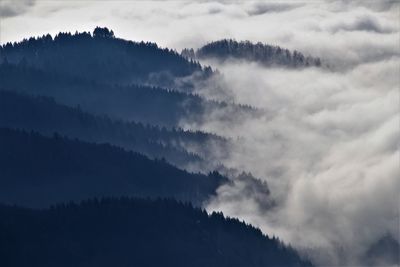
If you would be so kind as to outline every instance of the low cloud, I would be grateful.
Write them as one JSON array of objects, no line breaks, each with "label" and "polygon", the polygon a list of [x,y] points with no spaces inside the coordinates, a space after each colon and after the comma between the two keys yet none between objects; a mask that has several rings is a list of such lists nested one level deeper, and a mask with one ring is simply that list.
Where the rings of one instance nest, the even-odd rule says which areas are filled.
[{"label": "low cloud", "polygon": [[[242,182],[221,188],[218,195],[208,204],[208,209],[222,211],[228,215],[238,217],[258,226],[266,233],[280,237],[311,257],[319,265],[361,265],[368,246],[388,232],[399,241],[399,201],[398,194],[400,190],[399,171],[399,99],[398,86],[400,82],[398,75],[400,64],[398,56],[376,62],[361,63],[346,71],[338,72],[315,68],[296,70],[281,68],[265,68],[253,63],[222,64],[207,62],[220,70],[223,75],[198,88],[198,93],[210,98],[227,100],[252,105],[264,111],[263,115],[233,120],[220,120],[221,114],[207,113],[203,125],[192,125],[186,121],[184,128],[195,128],[210,131],[236,140],[225,158],[215,157],[226,166],[250,172],[268,183],[269,194],[247,194]],[[271,206],[264,204],[274,202]]]},{"label": "low cloud", "polygon": [[247,12],[250,16],[255,16],[262,15],[268,13],[284,12],[298,7],[302,5],[300,4],[276,3],[272,3],[258,2],[251,6]]},{"label": "low cloud", "polygon": [[383,26],[378,20],[377,18],[370,16],[362,16],[348,22],[340,22],[336,24],[331,26],[330,29],[333,33],[335,33],[339,31],[363,31],[381,33],[390,33],[394,31],[395,30],[388,26]]},{"label": "low cloud", "polygon": [[396,0],[371,1],[358,0],[354,0],[350,1],[344,0],[336,1],[338,0],[329,0],[326,2],[333,4],[337,9],[337,11],[351,11],[355,9],[356,8],[363,7],[363,8],[377,12],[395,11],[399,6],[399,2]]},{"label": "low cloud", "polygon": [[20,0],[16,1],[10,0],[2,0],[0,3],[0,18],[14,17],[15,16],[20,15],[28,11],[28,9],[34,6],[35,2],[35,0]]}]

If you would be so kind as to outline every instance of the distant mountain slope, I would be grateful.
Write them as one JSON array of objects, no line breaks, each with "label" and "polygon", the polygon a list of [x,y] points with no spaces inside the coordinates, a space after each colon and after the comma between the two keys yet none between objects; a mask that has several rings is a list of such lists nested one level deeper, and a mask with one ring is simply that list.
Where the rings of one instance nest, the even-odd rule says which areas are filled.
[{"label": "distant mountain slope", "polygon": [[151,160],[140,154],[126,151],[120,148],[104,144],[93,144],[75,140],[67,139],[57,135],[52,138],[43,137],[35,133],[30,133],[8,129],[0,128],[0,202],[11,203],[33,207],[40,207],[61,201],[78,200],[89,197],[114,196],[132,196],[171,197],[199,204],[210,197],[221,184],[228,180],[217,173],[213,173],[209,175],[193,174],[181,170],[163,161],[157,160]]},{"label": "distant mountain slope", "polygon": [[138,85],[124,86],[113,86],[86,80],[82,78],[72,78],[68,76],[46,72],[32,68],[22,64],[16,65],[5,63],[0,64],[0,89],[10,90],[27,93],[53,97],[57,102],[72,106],[80,105],[82,109],[99,115],[106,114],[112,118],[148,123],[162,126],[173,127],[177,126],[181,120],[201,121],[206,111],[228,108],[233,112],[251,112],[255,111],[245,106],[233,105],[211,101],[207,101],[198,96],[159,88]]},{"label": "distant mountain slope", "polygon": [[218,41],[212,42],[202,47],[195,52],[187,49],[182,51],[182,55],[187,58],[192,58],[194,54],[196,58],[213,58],[221,60],[234,59],[252,61],[260,63],[269,66],[274,65],[281,66],[294,67],[321,66],[321,60],[318,58],[306,56],[297,51],[292,52],[287,49],[282,48],[278,46],[274,46],[260,43],[261,42],[255,44],[248,41],[243,41],[239,42],[231,39],[225,39]]},{"label": "distant mountain slope", "polygon": [[399,242],[391,235],[387,234],[379,239],[371,245],[365,253],[364,258],[363,256],[365,266],[400,266],[400,246]]},{"label": "distant mountain slope", "polygon": [[117,199],[87,200],[79,204],[63,204],[46,210],[34,210],[0,205],[0,265],[11,267],[38,266],[42,267],[53,266],[63,267],[116,266],[181,267],[220,267],[311,266],[309,262],[301,259],[295,251],[285,246],[278,240],[263,235],[260,230],[233,219],[224,218],[223,214],[215,213],[208,215],[205,211],[171,200],[161,200],[153,201],[123,198]]},{"label": "distant mountain slope", "polygon": [[188,153],[184,147],[195,147],[197,151],[202,151],[203,155],[208,153],[207,150],[211,145],[214,149],[217,145],[221,151],[228,142],[224,139],[215,135],[199,132],[190,132],[177,129],[169,130],[156,126],[144,125],[140,123],[112,120],[105,116],[95,116],[81,110],[56,103],[53,99],[44,97],[35,97],[10,91],[0,91],[0,127],[17,128],[37,131],[45,135],[50,136],[55,132],[74,138],[78,138],[84,141],[102,143],[110,143],[124,148],[142,153],[152,158],[165,158],[170,162],[178,166],[183,167],[189,164],[202,164],[202,159],[197,155]]},{"label": "distant mountain slope", "polygon": [[190,75],[197,71],[202,73],[202,67],[197,63],[186,59],[173,50],[160,48],[154,43],[135,42],[116,38],[113,33],[106,28],[96,28],[92,35],[87,32],[71,34],[67,33],[59,33],[53,38],[49,35],[37,38],[32,37],[17,43],[8,43],[0,47],[0,60],[7,61],[15,64],[22,63],[42,70],[71,75],[77,77],[82,77],[99,82],[126,84],[147,81],[152,74],[159,73],[167,73],[173,77],[180,77]]}]

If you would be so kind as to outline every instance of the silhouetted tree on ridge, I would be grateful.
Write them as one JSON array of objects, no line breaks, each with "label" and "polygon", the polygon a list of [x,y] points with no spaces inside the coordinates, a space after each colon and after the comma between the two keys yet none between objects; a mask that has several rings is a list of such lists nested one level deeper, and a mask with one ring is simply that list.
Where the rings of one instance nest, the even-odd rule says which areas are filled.
[{"label": "silhouetted tree on ridge", "polygon": [[93,37],[97,37],[110,38],[115,38],[114,33],[111,29],[111,31],[107,28],[96,27],[93,32]]}]

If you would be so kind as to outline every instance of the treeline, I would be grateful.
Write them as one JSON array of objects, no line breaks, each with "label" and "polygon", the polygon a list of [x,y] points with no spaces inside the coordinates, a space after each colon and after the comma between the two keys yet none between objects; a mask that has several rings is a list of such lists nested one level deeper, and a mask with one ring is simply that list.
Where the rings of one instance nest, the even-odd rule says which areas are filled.
[{"label": "treeline", "polygon": [[83,199],[89,197],[116,196],[173,197],[180,200],[189,201],[198,205],[212,196],[220,185],[228,180],[215,171],[208,175],[190,173],[179,169],[162,160],[152,160],[140,154],[107,144],[94,144],[66,138],[56,133],[51,138],[42,136],[37,133],[0,128],[0,202],[35,207],[45,207],[56,202]]},{"label": "treeline", "polygon": [[207,168],[199,155],[187,152],[186,148],[190,147],[204,155],[208,154],[210,148],[224,150],[228,144],[227,140],[216,135],[195,131],[184,131],[180,129],[173,129],[134,122],[127,122],[120,120],[112,120],[107,115],[97,116],[83,111],[78,107],[74,108],[56,103],[52,98],[37,96],[36,97],[9,91],[0,91],[0,127],[17,128],[37,131],[47,136],[51,136],[55,132],[74,138],[78,138],[84,141],[100,143],[110,143],[134,151],[142,153],[152,158],[164,158],[175,165],[182,167],[197,164],[205,169]]},{"label": "treeline", "polygon": [[0,265],[11,267],[60,266],[88,267],[117,266],[168,266],[215,267],[308,266],[312,264],[301,259],[295,251],[281,243],[278,239],[263,235],[260,230],[237,220],[226,218],[220,213],[207,214],[204,210],[194,208],[189,204],[184,204],[171,200],[158,200],[154,201],[126,198],[87,199],[79,204],[60,204],[49,209],[37,210],[0,205]]},{"label": "treeline", "polygon": [[84,78],[74,78],[70,76],[36,69],[23,64],[16,65],[8,63],[4,63],[0,65],[0,89],[21,92],[28,94],[48,96],[54,98],[57,102],[71,106],[79,106],[83,109],[89,112],[100,115],[106,114],[112,118],[116,118],[130,121],[134,121],[169,127],[176,127],[181,120],[196,121],[201,122],[206,112],[220,109],[229,108],[231,112],[244,113],[254,112],[255,110],[249,107],[205,100],[199,96],[145,85],[133,85],[126,86],[105,84],[92,80],[87,80]]},{"label": "treeline", "polygon": [[171,49],[158,47],[156,43],[146,42],[137,42],[129,41],[115,37],[113,32],[105,28],[97,27],[92,34],[88,32],[84,32],[72,34],[68,32],[57,34],[54,38],[49,34],[37,38],[31,37],[20,42],[8,43],[0,46],[0,60],[14,64],[25,64],[46,71],[67,74],[76,77],[82,77],[100,82],[126,84],[148,81],[150,74],[167,72],[174,77],[180,77],[190,75],[195,72],[203,72],[200,63],[186,59]]},{"label": "treeline", "polygon": [[259,42],[255,44],[248,41],[243,41],[239,42],[231,39],[223,39],[223,40],[212,42],[202,47],[195,52],[193,49],[184,49],[181,54],[187,58],[215,58],[220,60],[235,59],[251,61],[257,62],[267,66],[274,66],[272,65],[291,67],[306,67],[310,66],[321,67],[321,60],[315,57],[307,56],[295,50],[292,53],[290,50],[276,46],[264,44]]}]

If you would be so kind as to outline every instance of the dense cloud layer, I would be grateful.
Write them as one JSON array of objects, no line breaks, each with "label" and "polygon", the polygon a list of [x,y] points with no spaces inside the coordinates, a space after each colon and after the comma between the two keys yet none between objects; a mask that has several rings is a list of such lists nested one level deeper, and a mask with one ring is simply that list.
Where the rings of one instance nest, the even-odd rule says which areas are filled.
[{"label": "dense cloud layer", "polygon": [[[253,64],[244,63],[235,65],[229,64],[218,67],[224,74],[222,81],[215,81],[208,91],[200,90],[209,97],[224,97],[214,88],[225,89],[230,99],[265,109],[264,116],[237,121],[219,120],[220,115],[208,114],[205,125],[185,124],[189,128],[198,128],[234,138],[240,137],[230,152],[228,158],[218,158],[225,166],[249,171],[268,182],[272,196],[261,197],[257,195],[245,194],[237,188],[220,187],[218,197],[207,206],[211,210],[221,210],[232,216],[237,216],[257,225],[267,232],[276,234],[301,249],[324,248],[311,255],[322,264],[355,264],[368,245],[388,232],[398,239],[399,207],[398,193],[400,189],[399,172],[399,99],[398,86],[400,82],[398,76],[399,58],[379,62],[362,64],[344,73],[317,69],[292,70],[278,69],[265,69]],[[277,206],[265,208],[268,200],[277,202]],[[323,250],[333,254],[320,256]]]},{"label": "dense cloud layer", "polygon": [[208,210],[221,210],[228,215],[236,216],[261,227],[265,232],[276,235],[308,254],[320,265],[349,265],[362,264],[361,260],[369,245],[388,232],[399,241],[399,196],[400,187],[399,172],[399,74],[400,70],[399,49],[399,5],[397,1],[359,1],[257,2],[206,1],[192,2],[177,1],[171,2],[85,1],[77,3],[57,1],[40,1],[23,15],[10,17],[2,13],[1,42],[18,40],[28,36],[61,31],[90,30],[99,25],[112,28],[118,37],[136,40],[149,40],[179,50],[185,47],[197,48],[209,41],[227,38],[274,44],[318,57],[330,65],[329,69],[310,68],[299,70],[262,67],[254,63],[242,62],[227,62],[222,65],[212,62],[203,62],[218,68],[222,74],[206,84],[200,84],[196,89],[198,93],[208,98],[232,101],[255,106],[263,110],[260,116],[225,119],[230,114],[211,113],[204,117],[204,124],[197,125],[182,120],[182,127],[212,131],[236,140],[231,150],[224,155],[215,150],[214,159],[227,166],[250,172],[268,183],[270,190],[264,185],[242,176],[232,184],[220,187],[218,196],[207,205]]},{"label": "dense cloud layer", "polygon": [[[393,8],[386,12],[359,7],[355,11],[343,7],[327,15],[323,23],[316,23],[303,32],[316,42],[302,49],[310,54],[314,52],[331,65],[331,69],[312,69],[293,70],[277,68],[264,68],[254,63],[244,62],[229,62],[222,64],[211,61],[203,62],[217,68],[222,74],[205,85],[198,86],[198,93],[208,98],[230,101],[252,105],[265,111],[263,116],[233,120],[220,119],[222,114],[208,113],[202,126],[183,121],[185,127],[211,131],[237,140],[226,158],[217,157],[225,166],[249,171],[268,182],[272,194],[247,194],[242,181],[235,186],[229,185],[221,187],[218,196],[207,205],[209,210],[221,210],[228,215],[242,218],[262,228],[265,232],[275,234],[312,257],[318,265],[363,265],[366,252],[371,244],[388,234],[399,240],[399,193],[400,189],[399,152],[399,88],[400,82],[399,37],[398,19]],[[290,41],[289,46],[294,47],[295,41]]]}]

